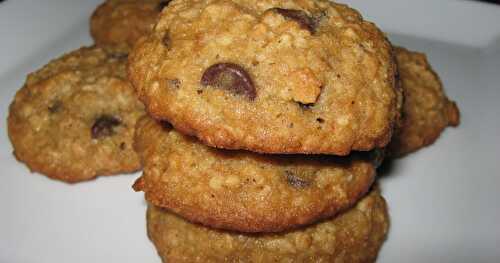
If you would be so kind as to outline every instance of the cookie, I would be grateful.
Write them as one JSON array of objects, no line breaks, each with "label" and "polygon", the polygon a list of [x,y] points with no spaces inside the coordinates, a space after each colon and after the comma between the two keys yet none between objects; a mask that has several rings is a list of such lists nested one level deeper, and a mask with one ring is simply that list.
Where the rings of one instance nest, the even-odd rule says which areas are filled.
[{"label": "cookie", "polygon": [[191,223],[175,215],[154,206],[149,206],[147,213],[147,226],[149,238],[153,243],[164,262],[354,262],[374,262],[388,231],[389,223],[388,211],[384,200],[375,189],[353,208],[334,218],[305,228],[284,233],[268,234],[245,234],[215,230]]},{"label": "cookie", "polygon": [[392,47],[381,32],[372,24],[363,20],[360,14],[346,6],[327,1],[307,0],[249,0],[239,1],[233,0],[201,1],[174,1],[163,11],[153,32],[148,38],[138,42],[129,59],[129,75],[148,111],[154,118],[169,121],[179,131],[197,137],[207,145],[228,149],[243,149],[264,153],[306,153],[346,155],[352,150],[368,150],[386,145],[391,137],[394,123],[399,115],[398,91],[395,87],[395,66],[392,56]]},{"label": "cookie", "polygon": [[433,143],[447,126],[458,126],[460,117],[459,110],[455,102],[449,100],[444,91],[443,86],[438,75],[432,68],[424,54],[407,50],[400,47],[396,47],[395,52],[401,83],[405,98],[403,109],[402,125],[397,130],[389,147],[389,151],[392,156],[400,156],[417,150]]},{"label": "cookie", "polygon": [[14,148],[14,153],[18,160],[25,163],[32,171],[44,174],[51,178],[73,183],[91,179],[99,175],[107,175],[137,171],[140,167],[140,159],[133,149],[133,138],[136,122],[144,113],[144,107],[137,98],[133,89],[126,78],[126,58],[110,56],[100,48],[92,47],[84,47],[52,61],[41,69],[29,75],[23,87],[17,93],[11,105],[8,120],[8,133]]},{"label": "cookie", "polygon": [[157,16],[161,12],[163,8],[167,6],[170,0],[108,0],[96,8],[90,19],[90,29],[91,35],[97,45],[107,48],[116,52],[128,53],[138,39],[150,33],[156,21]]},{"label": "cookie", "polygon": [[246,232],[277,232],[312,223],[320,219],[327,218],[351,206],[365,194],[371,186],[375,176],[376,154],[366,153],[353,154],[347,157],[300,155],[263,155],[245,151],[227,150],[220,150],[206,146],[195,139],[182,134],[172,129],[166,124],[161,124],[148,117],[139,120],[136,130],[135,148],[143,160],[144,169],[143,174],[133,186],[136,191],[144,191],[147,200],[157,206],[164,207],[194,222],[198,222],[211,227]]}]

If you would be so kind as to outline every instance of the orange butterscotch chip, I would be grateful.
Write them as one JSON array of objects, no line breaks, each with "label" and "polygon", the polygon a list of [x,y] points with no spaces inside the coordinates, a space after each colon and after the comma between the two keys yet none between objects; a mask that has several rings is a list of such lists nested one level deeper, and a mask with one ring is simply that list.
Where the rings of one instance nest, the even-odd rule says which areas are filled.
[{"label": "orange butterscotch chip", "polygon": [[322,83],[317,79],[311,69],[307,68],[302,68],[292,72],[290,86],[291,96],[294,101],[299,102],[305,104],[315,103],[320,95]]}]

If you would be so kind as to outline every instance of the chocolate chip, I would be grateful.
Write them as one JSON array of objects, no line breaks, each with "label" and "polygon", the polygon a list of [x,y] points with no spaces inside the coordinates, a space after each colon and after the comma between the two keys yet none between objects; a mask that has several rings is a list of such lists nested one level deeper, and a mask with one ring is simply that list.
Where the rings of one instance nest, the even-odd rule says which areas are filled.
[{"label": "chocolate chip", "polygon": [[297,102],[300,108],[304,110],[308,110],[314,106],[314,103],[304,104],[300,102]]},{"label": "chocolate chip", "polygon": [[270,10],[272,10],[278,13],[286,18],[291,19],[297,22],[302,28],[307,30],[311,33],[314,33],[316,28],[317,21],[302,10],[287,9],[279,8],[274,8]]},{"label": "chocolate chip", "polygon": [[168,131],[172,130],[173,127],[172,126],[169,122],[165,121],[161,121],[159,122],[163,130]]},{"label": "chocolate chip", "polygon": [[240,66],[236,64],[230,63],[219,63],[213,65],[206,69],[200,81],[201,85],[206,86],[211,86],[226,90],[238,95],[243,95],[249,98],[250,100],[254,100],[256,96],[256,91],[252,80],[247,72]]},{"label": "chocolate chip", "polygon": [[168,6],[172,0],[163,0],[165,1],[160,1],[158,5],[157,10],[161,12],[164,8]]},{"label": "chocolate chip", "polygon": [[168,49],[169,49],[171,44],[171,40],[168,32],[166,33],[165,34],[162,40],[163,45]]},{"label": "chocolate chip", "polygon": [[119,119],[112,116],[107,115],[103,115],[98,118],[95,121],[91,129],[91,135],[93,139],[98,139],[104,137],[110,136],[114,134],[114,132],[113,128],[120,125],[122,123]]},{"label": "chocolate chip", "polygon": [[52,105],[48,107],[49,112],[51,113],[55,113],[60,111],[63,105],[61,101],[55,101]]},{"label": "chocolate chip", "polygon": [[305,188],[309,186],[310,186],[311,183],[307,180],[298,176],[296,173],[289,171],[285,171],[286,181],[287,179],[288,184],[289,184],[296,188]]},{"label": "chocolate chip", "polygon": [[321,118],[317,118],[316,121],[320,123],[324,123],[325,121],[325,120]]},{"label": "chocolate chip", "polygon": [[120,60],[123,60],[128,58],[128,53],[116,52],[112,52],[108,55],[112,58]]}]

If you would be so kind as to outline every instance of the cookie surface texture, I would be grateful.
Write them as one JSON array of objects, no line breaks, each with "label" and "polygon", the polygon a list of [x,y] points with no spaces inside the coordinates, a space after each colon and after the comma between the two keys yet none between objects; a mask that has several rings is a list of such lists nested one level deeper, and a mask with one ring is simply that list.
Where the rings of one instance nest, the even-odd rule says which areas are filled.
[{"label": "cookie surface texture", "polygon": [[107,0],[96,8],[91,17],[90,24],[90,31],[93,38],[97,45],[110,49],[116,52],[128,53],[138,39],[150,33],[156,21],[157,17],[164,7],[166,7],[170,1],[168,0]]},{"label": "cookie surface texture", "polygon": [[404,102],[402,124],[396,131],[388,151],[393,156],[400,156],[417,150],[425,146],[432,144],[436,140],[446,127],[451,126],[457,126],[460,121],[460,115],[459,110],[455,102],[449,100],[445,93],[442,83],[438,75],[432,68],[424,54],[407,50],[396,46],[395,51],[401,83],[405,98]]},{"label": "cookie surface texture", "polygon": [[181,134],[164,124],[161,124],[146,116],[139,121],[136,134],[135,147],[144,162],[144,172],[134,185],[135,190],[145,192],[146,199],[154,205],[166,208],[194,222],[198,222],[211,227],[246,232],[276,232],[312,223],[335,214],[350,207],[368,191],[375,177],[374,154],[367,153],[344,157],[301,155],[262,155],[246,151],[220,150],[206,146],[195,139]]},{"label": "cookie surface texture", "polygon": [[363,20],[360,14],[346,6],[325,1],[307,0],[302,1],[294,0],[279,1],[267,0],[237,0],[172,1],[162,13],[152,34],[138,43],[132,52],[129,67],[129,75],[149,113],[156,119],[168,120],[180,132],[197,137],[207,145],[228,149],[243,149],[264,153],[320,153],[346,155],[352,150],[368,150],[386,145],[390,139],[394,123],[399,115],[398,102],[398,91],[395,87],[395,66],[392,56],[392,48],[382,33],[372,24]]},{"label": "cookie surface texture", "polygon": [[14,147],[14,153],[17,159],[25,163],[31,170],[45,174],[50,177],[68,182],[77,182],[91,179],[99,175],[108,175],[135,171],[140,169],[140,159],[133,149],[133,138],[136,122],[144,113],[143,107],[126,77],[126,58],[116,58],[109,55],[101,49],[93,47],[86,47],[72,52],[52,61],[41,69],[29,75],[23,87],[17,93],[11,105],[8,120],[8,133]]},{"label": "cookie surface texture", "polygon": [[389,219],[384,199],[376,191],[372,191],[353,208],[332,219],[301,229],[284,233],[270,234],[256,234],[250,235],[210,229],[202,226],[190,223],[179,217],[154,206],[148,207],[147,219],[148,234],[164,262],[361,262],[374,262],[387,233],[389,225]]}]

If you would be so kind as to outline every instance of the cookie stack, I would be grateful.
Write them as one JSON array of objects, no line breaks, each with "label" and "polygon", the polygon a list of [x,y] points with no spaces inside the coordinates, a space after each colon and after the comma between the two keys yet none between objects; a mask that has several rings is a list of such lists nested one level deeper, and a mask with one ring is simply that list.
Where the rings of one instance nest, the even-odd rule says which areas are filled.
[{"label": "cookie stack", "polygon": [[[373,186],[377,167],[396,127],[401,135],[411,133],[411,124],[401,123],[402,94],[398,86],[392,46],[374,25],[363,20],[357,12],[345,6],[325,1],[224,1],[173,1],[163,11],[152,32],[136,44],[129,58],[129,77],[150,115],[139,121],[136,132],[136,149],[143,160],[144,172],[134,185],[135,190],[144,192],[150,206],[148,210],[148,233],[164,262],[374,262],[388,229],[388,216],[384,200]],[[458,123],[458,113],[454,104],[441,95],[438,113],[446,112],[438,133],[447,125]],[[390,147],[392,156],[401,155],[425,144],[402,148],[399,140]],[[413,53],[397,48],[398,57],[403,64]]]},{"label": "cookie stack", "polygon": [[459,125],[459,113],[456,104],[446,97],[441,82],[423,54],[392,46],[381,31],[373,24],[365,21],[358,12],[344,5],[322,0],[174,0],[108,0],[97,8],[91,18],[91,33],[97,45],[79,49],[52,61],[37,72],[30,74],[11,105],[8,123],[15,156],[32,170],[62,181],[74,183],[105,175],[144,170],[133,186],[136,191],[143,191],[148,202],[147,221],[148,233],[164,262],[371,262],[375,260],[388,230],[389,219],[385,202],[374,183],[377,168],[385,157],[399,157],[433,143],[447,126]]},{"label": "cookie stack", "polygon": [[345,6],[326,1],[241,1],[224,0],[220,1],[173,1],[164,9],[151,33],[136,44],[129,56],[129,77],[149,115],[139,121],[136,130],[135,147],[143,162],[143,174],[134,185],[135,190],[144,192],[150,207],[148,211],[148,233],[164,262],[367,262],[375,260],[388,228],[388,216],[384,200],[373,186],[377,168],[384,156],[384,148],[389,142],[401,112],[401,92],[396,83],[396,65],[393,59],[392,46],[374,25],[363,20],[357,12]]}]

